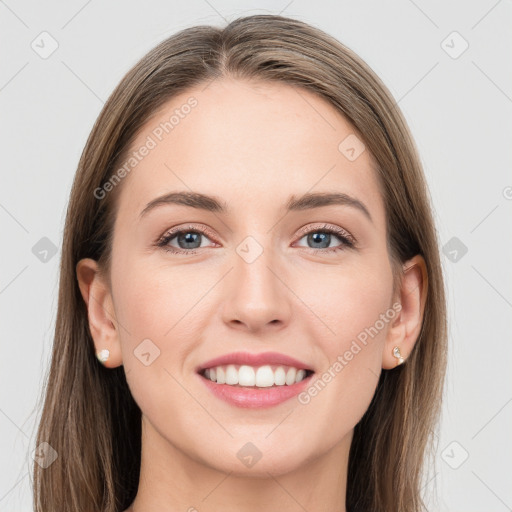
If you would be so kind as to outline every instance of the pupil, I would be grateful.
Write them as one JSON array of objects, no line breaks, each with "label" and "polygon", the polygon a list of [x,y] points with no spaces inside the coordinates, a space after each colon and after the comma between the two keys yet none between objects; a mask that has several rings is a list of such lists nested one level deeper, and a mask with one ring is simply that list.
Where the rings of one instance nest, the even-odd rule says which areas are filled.
[{"label": "pupil", "polygon": [[329,246],[330,242],[330,234],[328,233],[314,233],[309,235],[308,234],[309,241],[311,241],[314,243],[318,243],[323,244],[320,248],[325,248]]},{"label": "pupil", "polygon": [[[185,246],[186,247],[181,247],[181,243],[180,246],[181,248],[190,249],[194,249],[200,247],[200,241],[199,244],[194,246],[193,244],[196,243],[201,235],[202,234],[189,232],[185,234],[178,237],[178,242],[179,244],[182,240],[184,242]],[[192,244],[192,245],[191,247],[190,244]]]}]

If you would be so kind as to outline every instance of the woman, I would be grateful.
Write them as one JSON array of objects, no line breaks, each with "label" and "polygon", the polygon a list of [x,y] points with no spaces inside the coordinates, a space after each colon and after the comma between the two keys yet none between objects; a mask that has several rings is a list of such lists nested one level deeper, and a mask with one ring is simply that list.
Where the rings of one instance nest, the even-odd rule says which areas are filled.
[{"label": "woman", "polygon": [[223,510],[424,511],[420,490],[426,456],[435,449],[432,434],[439,417],[446,360],[446,311],[436,232],[422,168],[408,127],[388,90],[362,60],[332,37],[300,21],[273,15],[256,15],[237,19],[223,29],[205,26],[186,29],[157,45],[126,75],[104,106],[82,154],[71,194],[63,238],[60,288],[54,348],[37,442],[44,460],[34,465],[34,499],[37,512],[64,506],[71,511]]}]

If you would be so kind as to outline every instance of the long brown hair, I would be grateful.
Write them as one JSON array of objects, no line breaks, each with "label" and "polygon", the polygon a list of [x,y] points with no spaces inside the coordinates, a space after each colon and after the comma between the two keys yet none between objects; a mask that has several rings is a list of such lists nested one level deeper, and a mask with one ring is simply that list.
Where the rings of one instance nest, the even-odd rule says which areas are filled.
[{"label": "long brown hair", "polygon": [[112,177],[142,125],[169,99],[193,86],[223,77],[277,81],[312,92],[328,101],[350,121],[378,165],[377,173],[386,209],[388,251],[397,276],[402,263],[419,253],[426,260],[428,288],[420,336],[405,363],[391,371],[382,371],[372,403],[355,429],[349,457],[346,503],[348,512],[417,512],[426,508],[420,493],[426,456],[435,454],[434,429],[439,419],[446,363],[447,339],[445,295],[436,231],[422,167],[409,128],[389,91],[366,63],[336,39],[301,21],[276,15],[254,15],[235,19],[224,28],[197,26],[180,31],[151,50],[126,74],[103,107],[81,156],[71,192],[63,236],[57,318],[51,362],[36,445],[46,442],[57,452],[57,459],[46,468],[34,463],[34,504],[36,512],[51,512],[64,507],[71,512],[123,512],[136,497],[141,459],[141,412],[129,390],[122,366],[108,370],[97,361],[89,328],[87,310],[79,290],[75,269],[78,260],[88,257],[98,260],[105,277],[109,275],[113,223],[121,184],[99,201],[94,193]]}]

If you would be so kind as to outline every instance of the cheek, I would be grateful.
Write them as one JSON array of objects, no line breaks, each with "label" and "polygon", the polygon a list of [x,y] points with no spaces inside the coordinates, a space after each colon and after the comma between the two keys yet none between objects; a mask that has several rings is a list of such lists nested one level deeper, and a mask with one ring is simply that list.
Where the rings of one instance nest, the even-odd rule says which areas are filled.
[{"label": "cheek", "polygon": [[[387,333],[397,314],[391,304],[392,281],[391,268],[383,264],[375,264],[343,269],[332,272],[328,279],[315,277],[316,287],[311,289],[314,280],[308,280],[309,289],[322,290],[322,293],[309,293],[305,302],[321,321],[313,320],[308,322],[309,336],[314,341],[323,363],[312,384],[299,399],[313,414],[321,418],[330,418],[327,422],[319,422],[317,428],[325,428],[325,443],[333,441],[331,429],[335,426],[337,433],[347,431],[357,423],[367,409],[375,392],[382,366],[382,353]],[[306,288],[302,288],[303,297],[306,292]]]},{"label": "cheek", "polygon": [[[119,266],[117,276],[112,275],[112,284],[115,290],[116,315],[119,321],[122,356],[128,383],[134,398],[144,412],[149,416],[167,407],[169,411],[179,409],[187,398],[180,387],[183,373],[190,371],[188,361],[201,337],[201,317],[205,315],[200,300],[205,291],[206,285],[200,287],[195,279],[191,279],[191,272],[176,272],[135,261],[131,265]],[[122,278],[130,275],[130,279]]]},{"label": "cheek", "polygon": [[147,338],[158,340],[160,344],[169,342],[178,331],[182,333],[190,323],[190,319],[194,314],[194,310],[205,291],[195,279],[191,279],[190,272],[169,271],[168,269],[151,266],[142,261],[130,265],[123,274],[131,277],[127,279],[119,279],[117,283],[113,284],[116,290],[116,315],[129,333],[129,344],[136,344]]},{"label": "cheek", "polygon": [[[181,386],[183,367],[200,337],[200,332],[193,332],[198,326],[198,315],[202,315],[199,302],[205,287],[198,286],[195,281],[190,279],[190,272],[172,272],[167,269],[151,266],[146,263],[133,261],[131,265],[118,266],[117,281],[112,283],[116,293],[116,315],[121,326],[120,333],[122,355],[128,384],[135,400],[145,415],[151,418],[160,418],[167,419],[183,408],[190,397]],[[130,279],[122,278],[130,275]],[[199,417],[193,420],[200,421]]]},{"label": "cheek", "polygon": [[310,309],[322,322],[314,322],[317,326],[316,339],[323,339],[324,351],[332,360],[349,348],[353,340],[358,340],[362,346],[370,347],[372,339],[377,346],[384,337],[391,323],[390,318],[394,313],[391,302],[392,292],[392,275],[390,267],[385,260],[366,261],[361,258],[341,267],[332,266],[328,272],[317,273],[308,277],[306,282],[301,285],[300,291]]}]

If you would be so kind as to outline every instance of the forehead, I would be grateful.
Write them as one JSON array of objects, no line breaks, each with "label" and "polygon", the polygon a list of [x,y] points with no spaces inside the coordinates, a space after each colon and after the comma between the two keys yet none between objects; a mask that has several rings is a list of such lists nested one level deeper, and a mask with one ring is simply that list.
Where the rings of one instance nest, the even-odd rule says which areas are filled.
[{"label": "forehead", "polygon": [[281,206],[292,195],[301,195],[307,192],[334,190],[352,195],[363,201],[376,217],[383,214],[383,206],[375,171],[375,162],[352,125],[327,101],[311,92],[282,83],[236,80],[223,78],[191,88],[168,101],[145,124],[132,144],[123,165],[129,170],[123,180],[118,213],[135,218],[152,199],[172,191],[195,191],[220,197],[235,210],[246,209],[252,204],[263,206]]}]

